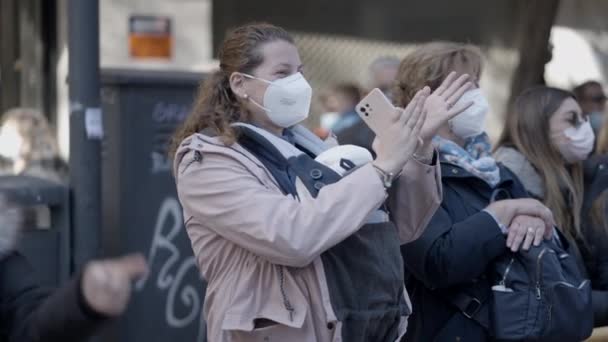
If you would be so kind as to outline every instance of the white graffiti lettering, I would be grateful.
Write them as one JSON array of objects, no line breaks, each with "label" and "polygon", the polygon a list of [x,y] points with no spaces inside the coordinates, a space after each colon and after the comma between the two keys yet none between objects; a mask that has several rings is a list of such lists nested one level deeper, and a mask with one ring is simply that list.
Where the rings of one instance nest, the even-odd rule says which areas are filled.
[{"label": "white graffiti lettering", "polygon": [[[195,258],[191,256],[182,259],[180,249],[175,245],[174,240],[182,228],[182,219],[181,208],[176,198],[168,197],[162,203],[157,216],[152,243],[148,255],[148,262],[151,267],[161,251],[169,254],[158,272],[151,271],[134,285],[137,291],[142,291],[152,276],[156,276],[155,286],[162,291],[167,291],[165,318],[168,325],[175,328],[183,328],[195,323],[198,318],[199,325],[198,341],[202,341],[205,335],[205,325],[203,321],[201,308],[202,297],[198,289],[203,289],[203,281],[197,284],[184,284],[184,279],[189,272],[198,272]],[[177,312],[178,305],[182,305],[188,309],[185,315],[178,317]]]}]

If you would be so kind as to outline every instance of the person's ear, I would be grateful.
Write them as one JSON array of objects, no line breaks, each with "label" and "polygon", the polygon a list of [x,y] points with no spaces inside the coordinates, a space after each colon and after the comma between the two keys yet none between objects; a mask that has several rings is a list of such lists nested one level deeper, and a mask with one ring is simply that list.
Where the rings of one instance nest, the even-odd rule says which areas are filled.
[{"label": "person's ear", "polygon": [[233,93],[239,98],[244,99],[248,98],[248,95],[246,91],[245,83],[245,77],[242,73],[234,72],[230,75],[229,79],[230,87]]}]

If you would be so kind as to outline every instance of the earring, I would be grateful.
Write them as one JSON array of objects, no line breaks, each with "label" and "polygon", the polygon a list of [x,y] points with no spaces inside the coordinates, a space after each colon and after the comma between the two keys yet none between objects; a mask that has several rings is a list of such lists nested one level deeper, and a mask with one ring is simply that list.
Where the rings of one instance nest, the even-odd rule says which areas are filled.
[{"label": "earring", "polygon": [[247,100],[249,98],[248,94],[243,94],[243,98]]}]

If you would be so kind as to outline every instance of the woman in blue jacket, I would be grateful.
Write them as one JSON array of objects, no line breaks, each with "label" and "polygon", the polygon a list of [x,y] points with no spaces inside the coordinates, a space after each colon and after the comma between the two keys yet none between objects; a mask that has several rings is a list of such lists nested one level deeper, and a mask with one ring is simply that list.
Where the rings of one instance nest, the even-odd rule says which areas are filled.
[{"label": "woman in blue jacket", "polygon": [[[468,91],[458,100],[447,105],[469,107],[441,128],[434,140],[441,161],[443,194],[441,206],[420,238],[401,247],[406,269],[406,284],[412,300],[413,309],[405,341],[485,341],[490,339],[488,298],[491,293],[491,285],[484,275],[492,260],[506,252],[529,249],[532,244],[538,245],[544,239],[553,235],[553,218],[550,210],[536,200],[530,198],[516,176],[493,160],[488,138],[483,129],[489,106],[479,89],[478,82],[482,67],[480,50],[473,46],[455,43],[436,42],[422,45],[401,62],[394,94],[396,105],[402,107],[410,101],[415,89],[425,86],[435,89],[453,71],[473,75],[476,87]],[[389,203],[393,212],[399,212],[399,203]]]}]

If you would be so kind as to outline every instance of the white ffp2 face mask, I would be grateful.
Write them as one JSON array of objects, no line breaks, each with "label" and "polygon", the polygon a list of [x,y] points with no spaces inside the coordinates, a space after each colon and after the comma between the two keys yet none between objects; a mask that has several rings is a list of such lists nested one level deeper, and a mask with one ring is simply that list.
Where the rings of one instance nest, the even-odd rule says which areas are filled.
[{"label": "white ffp2 face mask", "polygon": [[577,128],[573,127],[569,127],[562,132],[566,139],[557,139],[556,144],[560,152],[560,153],[567,163],[575,163],[587,159],[593,148],[595,141],[595,135],[589,121],[586,121]]},{"label": "white ffp2 face mask", "polygon": [[249,78],[258,80],[270,84],[265,92],[262,105],[251,99],[253,103],[265,111],[271,121],[278,126],[285,128],[295,125],[305,120],[309,114],[312,96],[312,89],[309,84],[300,72],[298,72],[287,77],[271,81],[245,74],[242,74]]},{"label": "white ffp2 face mask", "polygon": [[449,121],[450,130],[457,136],[464,139],[481,134],[484,130],[485,121],[489,108],[489,104],[479,88],[472,89],[464,93],[454,106],[455,108],[459,108],[471,102],[474,102],[470,107],[450,120]]}]

